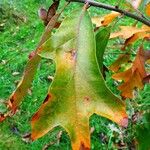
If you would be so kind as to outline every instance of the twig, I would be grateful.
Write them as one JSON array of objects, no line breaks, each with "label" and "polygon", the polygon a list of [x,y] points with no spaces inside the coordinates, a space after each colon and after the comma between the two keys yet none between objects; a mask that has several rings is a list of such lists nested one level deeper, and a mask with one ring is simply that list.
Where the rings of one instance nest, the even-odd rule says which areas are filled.
[{"label": "twig", "polygon": [[[121,9],[116,6],[115,8],[115,6],[111,6],[103,3],[92,1],[93,0],[88,0],[89,5],[96,7],[103,8],[109,10],[115,11],[120,13],[124,15],[139,21],[140,22],[141,22],[146,25],[149,26],[150,26],[150,21],[149,20],[142,17],[143,16],[136,15],[134,14]],[[85,0],[68,0],[71,2],[85,3],[87,1]]]}]

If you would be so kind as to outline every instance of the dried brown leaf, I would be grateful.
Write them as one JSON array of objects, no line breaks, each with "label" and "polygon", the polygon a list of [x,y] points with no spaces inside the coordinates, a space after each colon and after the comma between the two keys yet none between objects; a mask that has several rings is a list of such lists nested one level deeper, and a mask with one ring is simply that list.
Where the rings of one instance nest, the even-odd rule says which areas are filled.
[{"label": "dried brown leaf", "polygon": [[137,54],[135,59],[131,68],[123,72],[117,73],[112,76],[115,80],[122,80],[125,82],[121,84],[118,88],[122,93],[122,97],[127,98],[133,98],[133,91],[135,88],[142,89],[143,87],[143,80],[146,76],[145,66],[145,62],[150,56],[150,51],[145,51],[144,52],[143,47],[140,47]]}]

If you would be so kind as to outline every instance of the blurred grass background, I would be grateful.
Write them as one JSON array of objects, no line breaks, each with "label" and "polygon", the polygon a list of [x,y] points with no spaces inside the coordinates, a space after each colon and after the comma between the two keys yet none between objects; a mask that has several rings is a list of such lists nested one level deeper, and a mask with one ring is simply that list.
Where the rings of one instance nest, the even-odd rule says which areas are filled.
[{"label": "blurred grass background", "polygon": [[[21,1],[17,0],[0,0],[0,101],[5,101],[16,87],[17,84],[21,77],[26,64],[28,60],[28,54],[35,49],[37,44],[44,29],[43,23],[39,18],[37,13],[39,8],[42,7],[48,8],[52,2],[48,0],[25,0]],[[55,66],[52,61],[43,59],[39,67],[30,91],[28,95],[25,98],[16,115],[0,124],[0,150],[40,150],[46,146],[51,150],[69,150],[71,149],[69,137],[66,132],[61,127],[57,127],[46,135],[35,142],[31,142],[22,137],[26,134],[30,132],[30,119],[42,103],[44,99],[51,81],[49,77],[53,76],[55,72]],[[137,126],[142,123],[142,118],[138,123],[134,124],[132,118],[135,112],[148,110],[150,105],[149,96],[150,86],[146,85],[144,89],[138,95],[133,101],[127,100],[129,119],[129,126],[127,129],[123,129],[105,118],[95,115],[90,118],[90,125],[94,131],[91,136],[91,142],[92,140],[91,149],[94,150],[112,150],[123,149],[130,150],[135,149],[136,142],[135,138],[137,130]],[[105,56],[105,65],[108,66],[117,58],[119,49],[115,49],[111,48],[113,44],[117,42],[116,40],[109,42]],[[111,78],[111,72],[108,72],[106,81],[108,86],[115,94],[120,94],[116,87],[116,83]],[[115,30],[117,30],[120,25],[131,25],[135,22],[129,18],[125,17],[119,21],[119,25],[117,24]],[[90,15],[102,15],[107,13],[110,11],[94,8],[90,8]],[[78,4],[70,4],[65,10],[61,16],[64,17],[79,6]],[[109,1],[100,0],[103,2],[116,5],[114,4],[118,3],[114,0],[107,0]],[[59,142],[57,139],[58,134],[62,129],[63,133]],[[60,9],[64,5],[65,1],[61,1]],[[149,43],[144,46],[149,48]],[[138,44],[135,44],[135,50]],[[1,111],[3,111],[1,106]]]}]

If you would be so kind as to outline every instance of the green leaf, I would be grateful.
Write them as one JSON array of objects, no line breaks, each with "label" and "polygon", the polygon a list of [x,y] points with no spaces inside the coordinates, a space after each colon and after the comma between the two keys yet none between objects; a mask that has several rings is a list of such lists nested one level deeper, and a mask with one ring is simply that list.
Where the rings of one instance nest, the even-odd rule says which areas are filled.
[{"label": "green leaf", "polygon": [[103,116],[114,121],[120,125],[127,126],[127,115],[125,110],[125,106],[123,102],[115,96],[112,93],[107,87],[100,71],[99,66],[96,55],[96,47],[95,36],[92,24],[91,19],[87,11],[84,8],[82,11],[80,10],[70,13],[73,15],[66,18],[61,25],[59,29],[46,43],[41,46],[42,51],[40,55],[47,58],[51,58],[51,55],[55,52],[56,71],[54,79],[51,86],[50,86],[48,94],[39,110],[35,114],[32,118],[31,124],[32,128],[32,132],[31,136],[33,140],[39,138],[45,134],[54,127],[61,125],[61,126],[65,128],[69,135],[71,139],[72,145],[73,150],[85,147],[89,148],[90,146],[89,118],[93,113],[95,113]]},{"label": "green leaf", "polygon": [[107,26],[109,27],[101,28],[100,28],[96,34],[96,53],[97,59],[99,66],[99,67],[101,71],[103,67],[103,57],[108,41],[110,36],[111,26]]}]

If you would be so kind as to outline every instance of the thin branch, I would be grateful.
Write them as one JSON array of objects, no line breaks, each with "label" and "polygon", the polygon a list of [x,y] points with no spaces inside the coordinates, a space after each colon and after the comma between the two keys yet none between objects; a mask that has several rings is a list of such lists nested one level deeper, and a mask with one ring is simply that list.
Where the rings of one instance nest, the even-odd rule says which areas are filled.
[{"label": "thin branch", "polygon": [[115,6],[111,6],[103,3],[97,2],[90,0],[68,0],[71,2],[85,3],[88,2],[90,6],[92,6],[102,8],[109,10],[115,11],[120,13],[124,15],[134,19],[138,21],[143,23],[144,24],[148,26],[150,26],[150,21],[146,19],[141,16],[137,15],[134,14],[121,9],[119,7]]}]

